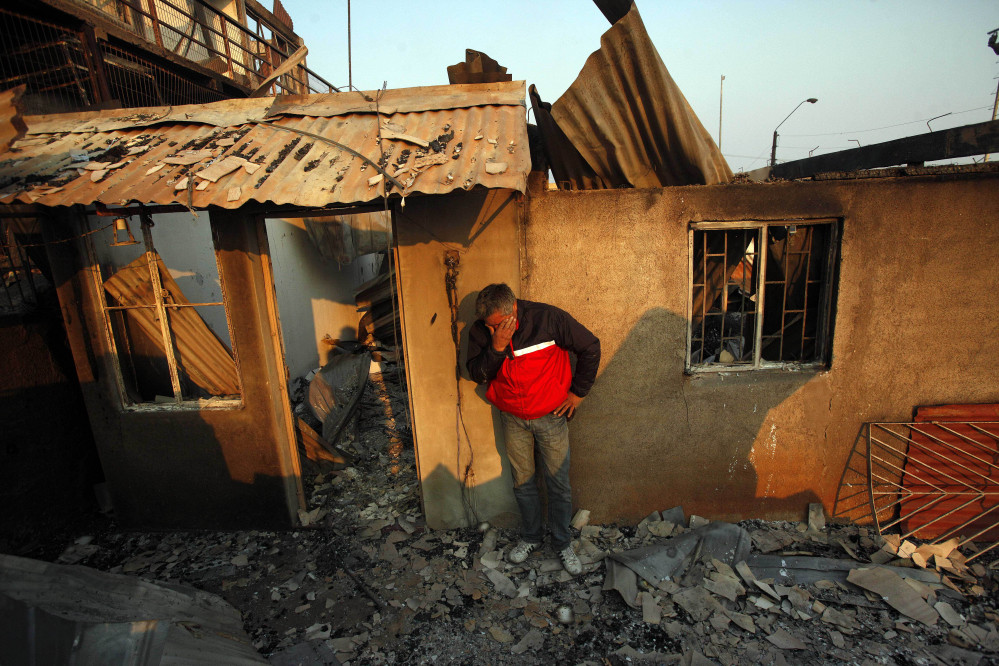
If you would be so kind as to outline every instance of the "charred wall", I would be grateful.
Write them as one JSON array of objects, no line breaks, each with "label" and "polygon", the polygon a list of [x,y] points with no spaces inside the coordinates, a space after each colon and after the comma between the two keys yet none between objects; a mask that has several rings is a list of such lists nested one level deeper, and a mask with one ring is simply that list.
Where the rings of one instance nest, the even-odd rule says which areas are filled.
[{"label": "charred wall", "polygon": [[[49,252],[66,329],[116,516],[123,526],[150,529],[222,529],[284,527],[295,524],[302,494],[277,326],[272,314],[275,310],[272,278],[267,261],[266,233],[251,213],[216,211],[210,215],[237,362],[242,399],[238,406],[215,409],[199,408],[195,405],[145,404],[128,406],[119,381],[87,248],[83,241],[50,243]],[[45,222],[47,240],[54,241],[80,236],[82,216],[78,209],[54,212]]]},{"label": "charred wall", "polygon": [[[994,265],[999,239],[994,211],[999,200],[999,181],[990,175],[961,178],[938,177],[578,192],[542,192],[530,197],[525,225],[522,297],[562,306],[601,338],[603,354],[598,380],[571,425],[575,506],[592,510],[594,522],[638,519],[650,512],[682,504],[689,512],[719,519],[801,519],[808,502],[821,501],[837,517],[863,520],[866,509],[860,431],[864,421],[908,421],[916,404],[995,402],[999,397],[999,374],[991,354],[999,306],[999,275]],[[717,374],[685,374],[689,282],[688,223],[695,221],[782,220],[836,218],[842,221],[831,365],[820,371],[758,370]]]},{"label": "charred wall", "polygon": [[42,309],[33,313],[0,317],[0,425],[0,499],[4,507],[0,528],[0,552],[16,552],[18,548],[36,548],[47,533],[65,528],[86,513],[97,509],[92,485],[103,479],[82,396],[53,293],[47,292]]}]

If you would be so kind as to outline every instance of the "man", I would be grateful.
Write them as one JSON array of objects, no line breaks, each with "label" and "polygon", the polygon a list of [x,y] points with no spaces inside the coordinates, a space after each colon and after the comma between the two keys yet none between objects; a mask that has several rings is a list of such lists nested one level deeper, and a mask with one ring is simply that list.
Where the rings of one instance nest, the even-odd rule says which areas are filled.
[{"label": "man", "polygon": [[[573,575],[581,574],[581,564],[571,544],[570,524],[572,509],[569,475],[569,446],[567,421],[589,391],[595,379],[600,357],[599,339],[564,311],[551,305],[517,299],[507,284],[492,284],[481,290],[476,302],[476,322],[470,329],[467,367],[473,381],[489,384],[486,398],[500,410],[508,455],[513,471],[514,493],[522,518],[522,540],[508,553],[509,562],[521,563],[542,543],[544,536],[538,487],[535,478],[535,446],[543,463],[548,500],[548,524],[554,547],[567,571]],[[569,351],[577,355],[576,372],[572,373]]]}]

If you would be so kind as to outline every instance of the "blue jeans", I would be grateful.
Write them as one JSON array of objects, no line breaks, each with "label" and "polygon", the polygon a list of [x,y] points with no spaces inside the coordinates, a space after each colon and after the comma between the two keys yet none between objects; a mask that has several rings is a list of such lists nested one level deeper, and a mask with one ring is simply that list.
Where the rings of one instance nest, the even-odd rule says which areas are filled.
[{"label": "blue jeans", "polygon": [[571,491],[569,477],[569,449],[568,428],[565,416],[545,415],[536,419],[526,420],[502,411],[501,418],[504,429],[507,454],[511,464],[514,482],[513,492],[522,517],[522,536],[525,541],[533,543],[542,543],[544,535],[540,497],[535,476],[535,446],[540,455],[544,470],[548,504],[548,525],[555,549],[559,552],[571,543],[572,538],[569,528],[572,512]]}]

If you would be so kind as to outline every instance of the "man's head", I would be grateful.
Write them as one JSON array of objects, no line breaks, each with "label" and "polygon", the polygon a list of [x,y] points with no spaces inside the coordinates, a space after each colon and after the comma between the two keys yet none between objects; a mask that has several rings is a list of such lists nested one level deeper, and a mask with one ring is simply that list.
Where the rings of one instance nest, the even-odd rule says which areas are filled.
[{"label": "man's head", "polygon": [[495,326],[505,318],[516,314],[516,298],[510,287],[503,283],[489,284],[481,290],[476,300],[476,317],[483,320],[489,326]]}]

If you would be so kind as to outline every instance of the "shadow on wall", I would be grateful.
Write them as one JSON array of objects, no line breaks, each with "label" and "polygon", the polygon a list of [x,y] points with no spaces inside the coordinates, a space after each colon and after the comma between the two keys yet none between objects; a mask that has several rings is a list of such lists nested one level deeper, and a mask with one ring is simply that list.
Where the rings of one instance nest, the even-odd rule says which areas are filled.
[{"label": "shadow on wall", "polygon": [[[275,461],[268,465],[271,444],[253,437],[252,426],[246,428],[246,438],[233,437],[240,424],[233,424],[225,412],[219,412],[220,424],[211,424],[212,413],[179,410],[166,410],[156,413],[133,413],[120,416],[121,445],[105,441],[99,443],[117,520],[124,526],[163,529],[279,529],[293,526],[287,510],[286,487],[294,481],[281,477]],[[226,428],[227,436],[218,437],[216,428]]]},{"label": "shadow on wall", "polygon": [[[93,488],[103,477],[76,373],[57,306],[53,305],[30,317],[7,318],[0,325],[0,396],[0,422],[4,426],[0,438],[0,503],[4,508],[0,515],[0,553],[37,553],[54,535],[71,529],[82,517],[97,510]],[[50,292],[42,297],[47,299],[55,296]]]},{"label": "shadow on wall", "polygon": [[800,442],[807,433],[790,431],[769,414],[810,380],[814,372],[755,371],[691,376],[684,374],[686,319],[660,307],[645,312],[601,371],[592,390],[570,425],[574,507],[590,509],[594,522],[633,522],[656,510],[683,504],[688,513],[726,521],[747,518],[801,518],[810,502],[819,501],[815,492],[789,480],[789,472],[810,452]]}]

